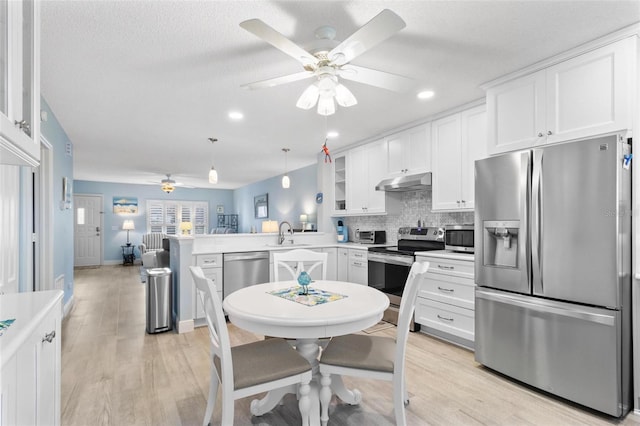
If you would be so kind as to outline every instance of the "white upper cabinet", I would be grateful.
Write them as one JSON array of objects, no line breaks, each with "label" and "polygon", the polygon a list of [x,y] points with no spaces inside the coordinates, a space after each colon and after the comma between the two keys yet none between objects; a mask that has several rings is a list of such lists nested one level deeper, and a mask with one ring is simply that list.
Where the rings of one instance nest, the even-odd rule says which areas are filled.
[{"label": "white upper cabinet", "polygon": [[487,122],[486,107],[484,105],[461,112],[461,123],[462,127],[461,136],[461,196],[462,208],[469,209],[474,209],[475,191],[475,161],[487,157]]},{"label": "white upper cabinet", "polygon": [[39,62],[39,2],[32,0],[23,0],[19,1],[0,1],[0,65],[2,69],[0,85],[0,163],[37,166],[40,158],[40,92],[39,83],[40,79]]},{"label": "white upper cabinet", "polygon": [[391,177],[430,171],[431,169],[431,149],[430,130],[431,124],[427,123],[398,133],[387,137],[388,162],[387,175]]},{"label": "white upper cabinet", "polygon": [[374,214],[382,214],[387,213],[387,199],[391,197],[388,193],[375,190],[375,186],[384,178],[387,167],[386,144],[385,140],[379,140],[353,149],[348,152],[347,175],[347,213],[351,215]]},{"label": "white upper cabinet", "polygon": [[461,188],[461,128],[460,113],[434,121],[432,124],[433,140],[434,162],[433,161],[432,192],[433,210],[452,209],[459,209],[461,201],[460,186]]},{"label": "white upper cabinet", "polygon": [[474,210],[474,161],[486,156],[486,110],[484,105],[436,120],[432,123],[433,163],[432,210],[445,210],[449,211],[468,210]]},{"label": "white upper cabinet", "polygon": [[635,37],[630,37],[579,55],[534,73],[487,88],[487,99],[489,154],[494,154],[528,148],[537,145],[559,142],[613,132],[630,128],[630,116],[632,96],[631,70],[635,52]]}]

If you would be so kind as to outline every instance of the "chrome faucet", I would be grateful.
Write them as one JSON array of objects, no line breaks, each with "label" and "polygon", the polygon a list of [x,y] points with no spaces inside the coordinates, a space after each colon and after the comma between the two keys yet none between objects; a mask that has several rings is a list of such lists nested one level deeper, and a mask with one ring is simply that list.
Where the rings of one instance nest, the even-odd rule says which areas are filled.
[{"label": "chrome faucet", "polygon": [[[289,229],[289,232],[293,238],[293,230],[292,227],[290,223],[286,221],[281,221],[279,227],[279,234],[278,245],[282,245],[285,239],[285,236],[283,231],[282,228],[284,224],[288,225]],[[293,239],[291,240],[293,243]]]}]

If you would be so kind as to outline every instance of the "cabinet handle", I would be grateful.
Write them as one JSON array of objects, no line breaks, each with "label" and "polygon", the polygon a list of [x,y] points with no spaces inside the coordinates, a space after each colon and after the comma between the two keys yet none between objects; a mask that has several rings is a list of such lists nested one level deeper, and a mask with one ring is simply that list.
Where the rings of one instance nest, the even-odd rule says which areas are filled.
[{"label": "cabinet handle", "polygon": [[16,120],[14,122],[17,127],[22,130],[26,132],[29,132],[30,130],[30,124],[25,120],[20,121]]},{"label": "cabinet handle", "polygon": [[544,136],[542,132],[539,132],[537,136],[539,137],[543,137]]},{"label": "cabinet handle", "polygon": [[461,203],[466,203],[466,201],[465,200],[461,200]]},{"label": "cabinet handle", "polygon": [[441,269],[448,270],[452,270],[455,268],[452,266],[446,266],[438,264],[437,267]]},{"label": "cabinet handle", "polygon": [[205,260],[204,263],[207,264],[211,264],[211,263],[215,264],[217,262],[214,260]]},{"label": "cabinet handle", "polygon": [[547,133],[547,135],[552,135],[553,134],[552,131],[549,130]]},{"label": "cabinet handle", "polygon": [[450,292],[451,293],[455,291],[454,289],[443,288],[439,286],[438,285],[438,290],[446,292]]},{"label": "cabinet handle", "polygon": [[55,337],[56,335],[55,330],[54,330],[49,333],[45,334],[45,335],[42,340],[42,343],[46,342],[51,343]]},{"label": "cabinet handle", "polygon": [[438,319],[447,321],[452,322],[455,320],[453,318],[449,318],[441,316],[442,315],[437,314]]}]

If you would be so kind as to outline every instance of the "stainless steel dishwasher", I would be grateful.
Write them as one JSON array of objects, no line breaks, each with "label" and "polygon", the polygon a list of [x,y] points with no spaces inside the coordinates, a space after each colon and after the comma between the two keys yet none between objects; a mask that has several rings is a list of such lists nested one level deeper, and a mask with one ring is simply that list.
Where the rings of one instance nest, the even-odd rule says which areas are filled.
[{"label": "stainless steel dishwasher", "polygon": [[269,282],[269,251],[262,252],[225,253],[223,256],[223,299],[236,290],[256,284]]}]

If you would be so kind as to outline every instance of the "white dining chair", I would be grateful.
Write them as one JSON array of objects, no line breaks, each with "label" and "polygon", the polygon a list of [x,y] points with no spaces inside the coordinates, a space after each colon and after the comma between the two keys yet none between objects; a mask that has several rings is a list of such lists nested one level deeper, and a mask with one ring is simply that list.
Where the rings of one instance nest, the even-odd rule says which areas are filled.
[{"label": "white dining chair", "polygon": [[[334,337],[322,353],[319,366],[322,387],[320,393],[322,426],[326,426],[328,419],[328,409],[331,398],[331,392],[330,388],[332,375],[343,375],[391,381],[393,382],[393,397],[396,422],[398,426],[406,426],[405,404],[409,404],[404,375],[405,357],[406,347],[411,319],[413,315],[420,281],[429,268],[429,262],[415,262],[412,266],[403,291],[396,334],[396,338],[356,334]],[[357,402],[361,401],[361,393],[357,390],[353,390]]]},{"label": "white dining chair", "polygon": [[325,281],[327,274],[328,253],[324,253],[303,249],[295,249],[284,253],[274,252],[273,257],[274,279],[277,283],[281,278],[279,272],[281,267],[291,275],[283,280],[291,279],[296,280],[301,271],[306,271],[311,277],[313,271],[320,267],[321,269],[321,279]]},{"label": "white dining chair", "polygon": [[[298,405],[302,416],[302,425],[308,425],[310,402],[309,394],[312,371],[309,362],[299,354],[283,339],[275,338],[232,347],[230,341],[221,301],[214,283],[206,277],[200,267],[190,265],[190,271],[204,306],[206,319],[209,331],[211,352],[210,383],[207,405],[203,422],[204,426],[209,425],[214,410],[219,383],[222,387],[222,408],[221,425],[233,425],[234,413],[234,400],[291,385],[300,385],[298,393],[299,397]],[[255,401],[251,402],[251,411],[254,412]]]}]

